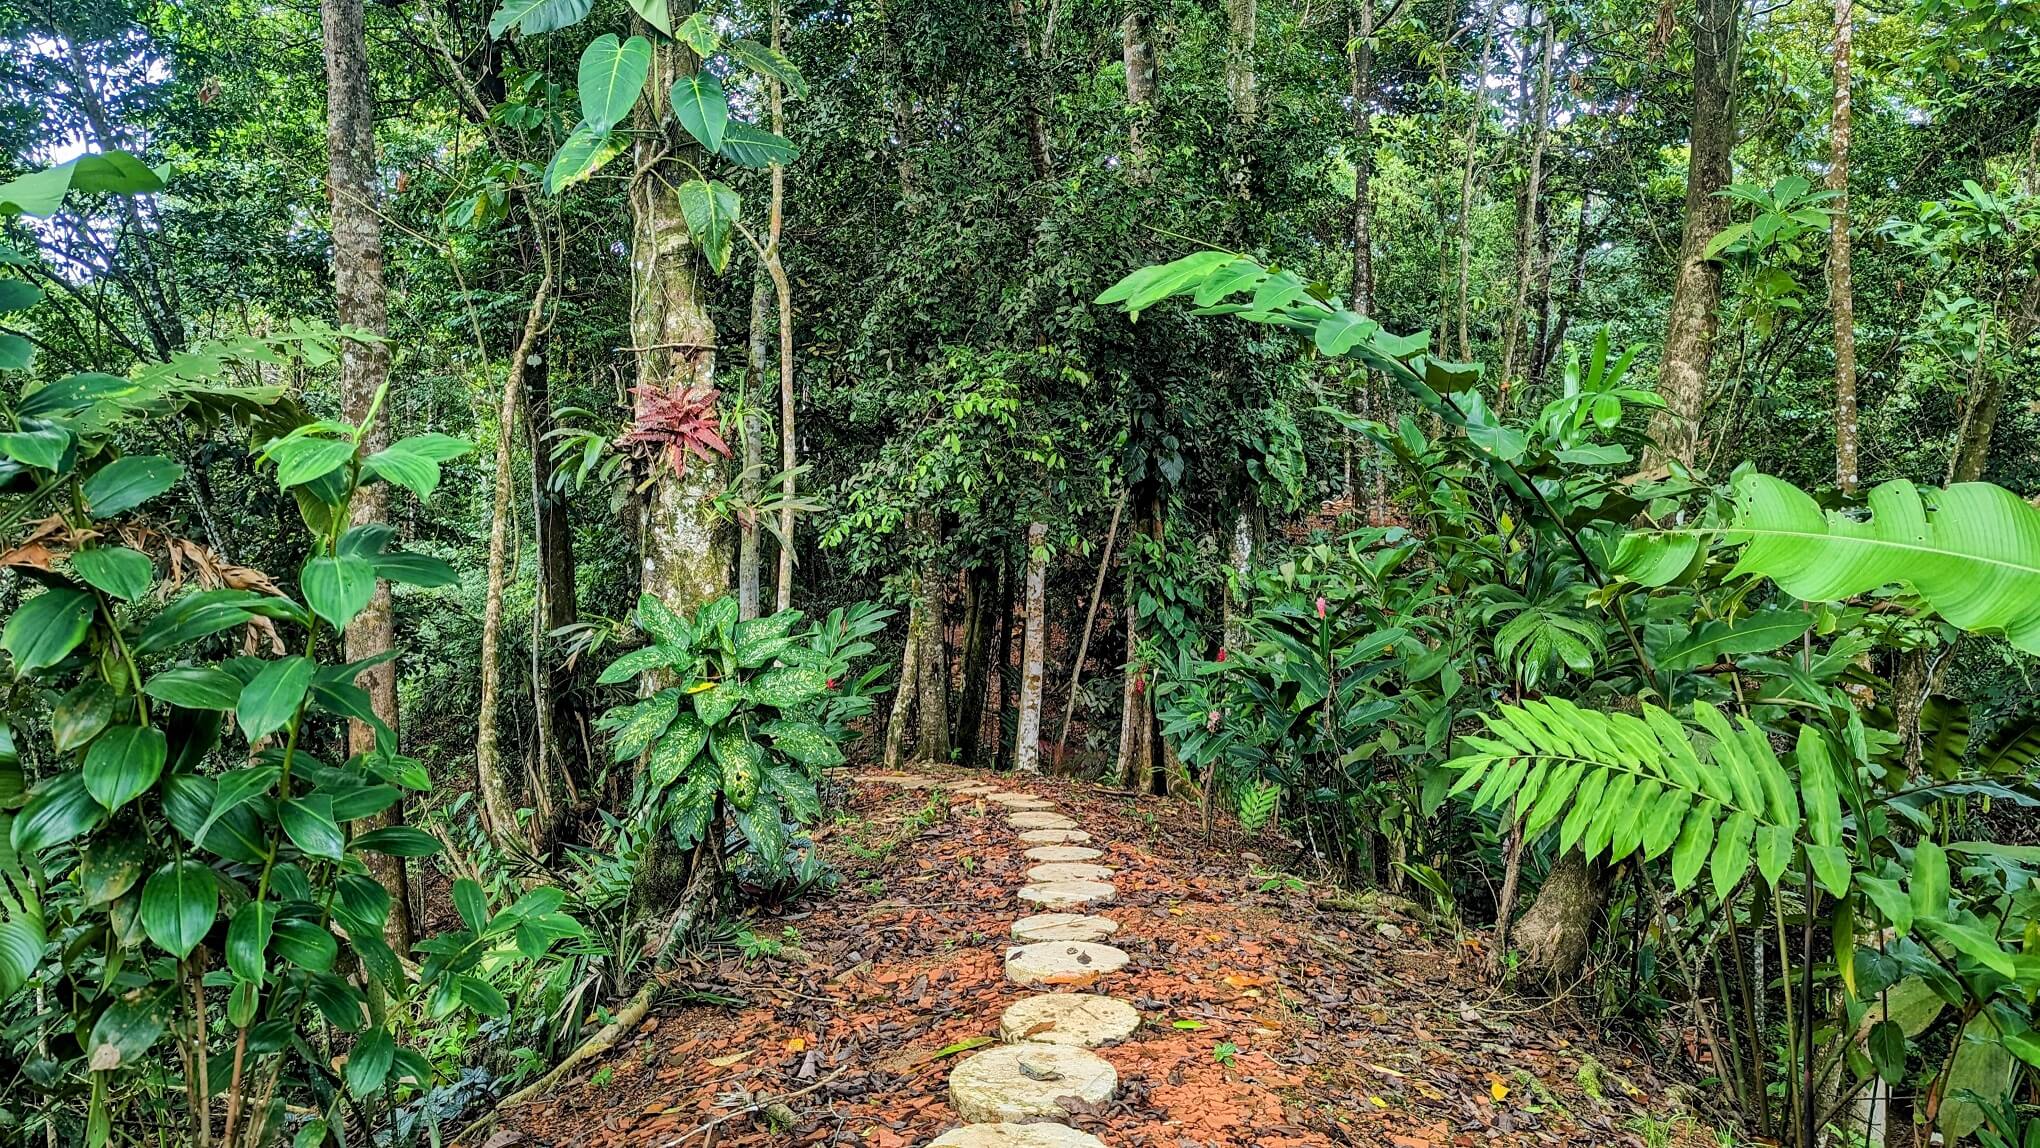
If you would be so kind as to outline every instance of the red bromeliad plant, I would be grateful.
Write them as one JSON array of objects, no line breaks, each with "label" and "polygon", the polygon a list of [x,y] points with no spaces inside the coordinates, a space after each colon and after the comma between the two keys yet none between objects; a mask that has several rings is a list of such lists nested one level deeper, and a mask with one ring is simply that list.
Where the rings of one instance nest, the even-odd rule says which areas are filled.
[{"label": "red bromeliad plant", "polygon": [[635,456],[654,461],[663,452],[676,474],[684,473],[688,454],[707,462],[718,456],[730,458],[731,450],[719,433],[718,390],[711,385],[689,386],[671,390],[654,385],[641,385],[630,390],[635,403],[635,420],[618,440],[617,445]]}]

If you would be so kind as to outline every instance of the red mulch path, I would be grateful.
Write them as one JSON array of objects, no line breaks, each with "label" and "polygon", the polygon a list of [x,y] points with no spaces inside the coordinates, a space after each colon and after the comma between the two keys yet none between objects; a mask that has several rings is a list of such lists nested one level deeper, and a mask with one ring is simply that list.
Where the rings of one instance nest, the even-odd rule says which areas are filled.
[{"label": "red mulch path", "polygon": [[[1391,909],[1364,914],[1319,908],[1309,890],[1263,889],[1251,840],[1232,833],[1207,845],[1187,804],[1060,781],[935,769],[1053,798],[1088,831],[1118,871],[1115,943],[1133,959],[1098,987],[1141,1008],[1146,1022],[1133,1040],[1098,1051],[1119,1070],[1119,1095],[1098,1110],[1073,1112],[1068,1122],[1116,1148],[1300,1148],[1333,1145],[1638,1145],[1638,1117],[1666,1118],[1666,1080],[1636,1056],[1598,1046],[1556,1012],[1496,994],[1477,974],[1478,953],[1431,936]],[[1012,920],[1033,911],[1014,896],[1030,864],[1001,807],[940,790],[906,790],[845,775],[848,809],[815,835],[844,876],[841,889],[780,918],[752,922],[756,934],[775,938],[789,924],[799,933],[778,958],[704,958],[674,985],[745,999],[745,1008],[686,1005],[659,1009],[604,1064],[588,1066],[544,1100],[504,1113],[494,1143],[566,1148],[792,1145],[916,1148],[959,1123],[946,1100],[946,1076],[975,1040],[995,1038],[1002,1009],[1029,992],[1004,980],[1001,963]],[[781,1100],[796,1123],[777,1132],[741,1108]],[[949,804],[948,816],[916,833],[907,820],[933,801]],[[1599,1068],[1601,1097],[1588,1096],[1576,1079],[1589,1057]],[[1712,1144],[1704,1128],[1675,1126],[1673,1144]],[[896,836],[902,843],[874,858],[873,848]]]}]

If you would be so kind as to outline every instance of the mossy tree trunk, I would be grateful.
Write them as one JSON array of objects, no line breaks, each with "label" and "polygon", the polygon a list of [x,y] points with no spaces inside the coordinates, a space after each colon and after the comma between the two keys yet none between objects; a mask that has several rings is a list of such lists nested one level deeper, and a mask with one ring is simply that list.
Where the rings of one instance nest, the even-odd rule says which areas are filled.
[{"label": "mossy tree trunk", "polygon": [[1037,521],[1028,526],[1023,648],[1014,761],[1016,772],[1041,773],[1039,754],[1047,639],[1045,616],[1046,525]]}]

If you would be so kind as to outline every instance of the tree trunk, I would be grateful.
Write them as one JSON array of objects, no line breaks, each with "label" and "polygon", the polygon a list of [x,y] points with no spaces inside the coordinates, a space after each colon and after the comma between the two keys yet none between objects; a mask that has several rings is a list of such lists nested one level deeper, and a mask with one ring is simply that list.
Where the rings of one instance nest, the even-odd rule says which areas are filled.
[{"label": "tree trunk", "polygon": [[1480,60],[1475,79],[1473,107],[1469,115],[1464,141],[1465,158],[1460,195],[1460,209],[1457,224],[1458,263],[1456,285],[1457,344],[1461,361],[1472,361],[1469,321],[1470,274],[1472,247],[1471,218],[1473,206],[1479,134],[1486,117],[1488,79],[1491,69],[1496,25],[1500,19],[1499,11],[1491,11],[1486,16]]},{"label": "tree trunk", "polygon": [[[535,353],[550,298],[552,275],[548,268],[534,294],[525,325],[509,364],[500,405],[480,663],[480,694],[476,751],[477,779],[485,827],[499,847],[508,848],[522,836],[500,752],[500,651],[505,588],[509,575],[508,538],[515,514],[512,500],[516,414],[527,364]],[[541,795],[532,794],[535,804]]]},{"label": "tree trunk", "polygon": [[[1980,480],[1986,468],[1996,419],[2010,373],[2009,369],[1990,369],[1979,350],[1977,378],[1971,389],[1947,478],[1949,484]],[[2040,325],[2040,275],[2036,275],[2027,285],[2021,297],[2018,312],[2011,321],[2000,357],[2003,367],[2010,368]]]},{"label": "tree trunk", "polygon": [[1556,861],[1534,901],[1512,930],[1523,961],[1519,967],[1530,975],[1564,989],[1576,980],[1584,967],[1594,932],[1609,892],[1612,877],[1603,866],[1587,862],[1576,852],[1567,852]]},{"label": "tree trunk", "polygon": [[1744,0],[1699,0],[1698,17],[1694,25],[1693,106],[1689,130],[1689,161],[1679,261],[1661,356],[1658,392],[1665,405],[1654,414],[1649,428],[1654,444],[1645,454],[1639,471],[1654,472],[1675,462],[1687,467],[1694,466],[1706,399],[1708,371],[1717,324],[1722,265],[1703,256],[1706,245],[1729,221],[1729,202],[1719,194],[1733,180],[1736,88]]},{"label": "tree trunk", "polygon": [[1044,113],[1043,62],[1035,50],[1025,0],[1009,0],[1008,8],[1011,25],[1011,38],[1022,69],[1017,83],[1031,164],[1037,180],[1046,181],[1055,178],[1047,117]]},{"label": "tree trunk", "polygon": [[989,630],[996,586],[996,572],[989,567],[980,564],[968,570],[965,580],[965,611],[961,681],[952,739],[958,762],[976,766],[982,743],[982,728],[986,710],[989,656],[992,640]]},{"label": "tree trunk", "polygon": [[1552,310],[1550,328],[1539,340],[1538,360],[1533,366],[1530,376],[1532,383],[1541,383],[1564,341],[1573,317],[1579,310],[1586,283],[1587,259],[1592,243],[1589,227],[1592,193],[1584,192],[1580,201],[1573,246],[1573,259],[1566,284],[1564,297]]},{"label": "tree trunk", "polygon": [[1052,768],[1061,771],[1068,736],[1079,695],[1084,667],[1111,560],[1119,526],[1127,500],[1127,493],[1123,490],[1115,503],[1089,600],[1086,605],[1085,619],[1072,664],[1065,708],[1053,755]]},{"label": "tree trunk", "polygon": [[922,642],[919,597],[910,609],[906,638],[903,647],[899,677],[893,705],[889,715],[883,758],[884,767],[889,770],[898,768],[910,750],[914,708],[919,690],[919,666]]},{"label": "tree trunk", "polygon": [[523,374],[524,394],[521,400],[527,445],[532,461],[531,481],[537,585],[537,598],[530,652],[541,812],[547,814],[544,824],[534,828],[535,847],[542,850],[557,831],[567,798],[574,794],[568,740],[579,727],[579,711],[561,660],[555,653],[553,634],[576,621],[574,541],[567,494],[555,488],[550,456],[552,423],[549,390],[549,357],[541,348],[526,361]]},{"label": "tree trunk", "polygon": [[[632,344],[638,348],[636,378],[642,405],[658,393],[715,386],[716,332],[705,298],[697,287],[694,245],[680,209],[677,189],[691,171],[671,151],[678,141],[660,139],[660,97],[675,81],[698,70],[698,59],[681,44],[660,41],[655,48],[650,96],[638,106],[636,127],[643,134],[636,146],[639,171],[629,187],[632,219]],[[680,474],[665,473],[652,484],[642,510],[642,589],[684,616],[730,589],[733,542],[711,503],[727,485],[723,465],[696,459]]]},{"label": "tree trunk", "polygon": [[994,660],[994,691],[998,701],[997,707],[995,769],[1009,769],[1012,764],[1012,743],[1005,736],[1006,717],[1013,710],[1010,686],[1012,678],[1012,620],[1015,608],[1016,582],[1010,556],[1000,560],[996,622],[998,627],[997,650]]},{"label": "tree trunk", "polygon": [[756,413],[756,404],[762,397],[766,358],[766,330],[769,287],[766,279],[755,281],[751,300],[744,422],[740,482],[745,511],[739,518],[738,590],[741,619],[754,619],[760,614],[761,582],[762,521],[757,508],[762,497],[762,421]]},{"label": "tree trunk", "polygon": [[1851,0],[1834,0],[1835,36],[1833,50],[1833,107],[1831,131],[1831,162],[1826,186],[1836,193],[1832,203],[1832,230],[1829,257],[1830,301],[1834,327],[1836,406],[1837,485],[1846,493],[1853,493],[1859,484],[1859,450],[1856,381],[1856,353],[1853,320],[1848,183],[1849,152],[1851,135],[1851,58],[1853,25]]},{"label": "tree trunk", "polygon": [[1131,0],[1121,23],[1122,55],[1125,73],[1130,168],[1138,173],[1146,169],[1147,159],[1143,137],[1143,124],[1147,106],[1151,103],[1155,81],[1153,57],[1147,40],[1144,16],[1138,0]]},{"label": "tree trunk", "polygon": [[[781,465],[780,549],[777,569],[776,610],[783,611],[791,607],[794,559],[797,442],[796,438],[793,307],[790,280],[782,261],[782,245],[785,197],[785,165],[771,164],[771,192],[766,267],[775,287],[778,308]],[[774,133],[784,137],[783,91],[780,83],[774,79],[767,84]],[[771,9],[773,51],[782,50],[782,7],[775,2]]]},{"label": "tree trunk", "polygon": [[[1116,771],[1121,786],[1151,790],[1156,776],[1151,696],[1140,651],[1139,608],[1140,582],[1130,548],[1123,592],[1127,637],[1122,704],[1121,736]],[[1150,483],[1142,497],[1147,530],[1151,538],[1159,538],[1162,530],[1160,496]]]},{"label": "tree trunk", "polygon": [[1511,389],[1518,377],[1519,357],[1526,331],[1526,309],[1536,269],[1542,229],[1540,206],[1543,158],[1547,140],[1555,32],[1552,11],[1545,10],[1534,99],[1530,105],[1525,131],[1528,151],[1523,202],[1519,215],[1518,238],[1518,260],[1513,303],[1508,316],[1497,402],[1498,408],[1506,410]]},{"label": "tree trunk", "polygon": [[[919,716],[915,759],[945,764],[951,757],[949,735],[950,718],[949,707],[950,674],[947,644],[946,599],[947,580],[937,564],[932,560],[923,570],[920,582],[921,633],[918,663],[919,695],[916,705]],[[931,542],[935,541],[934,528],[930,525]]]},{"label": "tree trunk", "polygon": [[1014,766],[1018,772],[1040,773],[1039,751],[1047,634],[1045,622],[1045,576],[1046,524],[1036,522],[1029,525],[1027,533],[1027,566],[1024,614],[1025,622]]},{"label": "tree trunk", "polygon": [[[361,0],[320,0],[327,84],[327,139],[336,319],[340,324],[384,336],[388,329],[383,246],[377,204],[375,117]],[[367,420],[387,379],[391,357],[386,342],[346,342],[340,362],[340,404],[343,417],[358,424]],[[354,662],[384,653],[392,648],[394,625],[389,584],[379,579],[368,605],[345,630],[344,657]],[[392,898],[385,936],[396,952],[409,952],[411,937],[408,889],[404,859],[370,852],[366,862]],[[395,664],[387,662],[367,670],[357,679],[370,695],[373,713],[394,732],[399,723]],[[385,485],[372,483],[357,494],[351,511],[354,526],[383,521]],[[349,754],[377,753],[375,729],[360,721],[349,721]],[[386,415],[367,428],[361,443],[364,455],[380,450],[390,441]],[[402,802],[368,823],[373,826],[402,823]]]}]

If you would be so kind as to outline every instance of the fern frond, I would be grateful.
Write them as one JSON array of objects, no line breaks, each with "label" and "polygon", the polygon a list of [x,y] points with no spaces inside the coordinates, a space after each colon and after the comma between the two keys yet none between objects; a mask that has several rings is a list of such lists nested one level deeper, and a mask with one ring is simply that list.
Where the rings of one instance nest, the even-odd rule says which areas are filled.
[{"label": "fern frond", "polygon": [[1238,817],[1242,828],[1249,832],[1256,832],[1268,823],[1276,809],[1281,789],[1278,783],[1270,781],[1262,781],[1240,792]]},{"label": "fern frond", "polygon": [[[1695,702],[1696,733],[1664,710],[1644,704],[1642,717],[1584,709],[1560,698],[1505,706],[1484,718],[1489,734],[1464,737],[1468,751],[1445,766],[1461,772],[1450,793],[1468,795],[1475,808],[1508,808],[1508,817],[1522,824],[1526,838],[1534,839],[1556,827],[1559,848],[1618,860],[1640,851],[1646,860],[1669,854],[1675,888],[1684,892],[1706,868],[1716,896],[1726,898],[1753,865],[1773,884],[1791,864],[1802,836],[1801,789],[1760,728],[1746,720],[1732,721],[1709,703]],[[1819,776],[1805,779],[1806,812],[1816,831],[1809,845],[1836,851],[1816,857],[1816,868],[1827,885],[1839,850],[1840,810],[1832,770],[1823,756]],[[1841,855],[1840,886],[1847,888],[1846,854]],[[1812,753],[1803,734],[1800,761]]]}]

